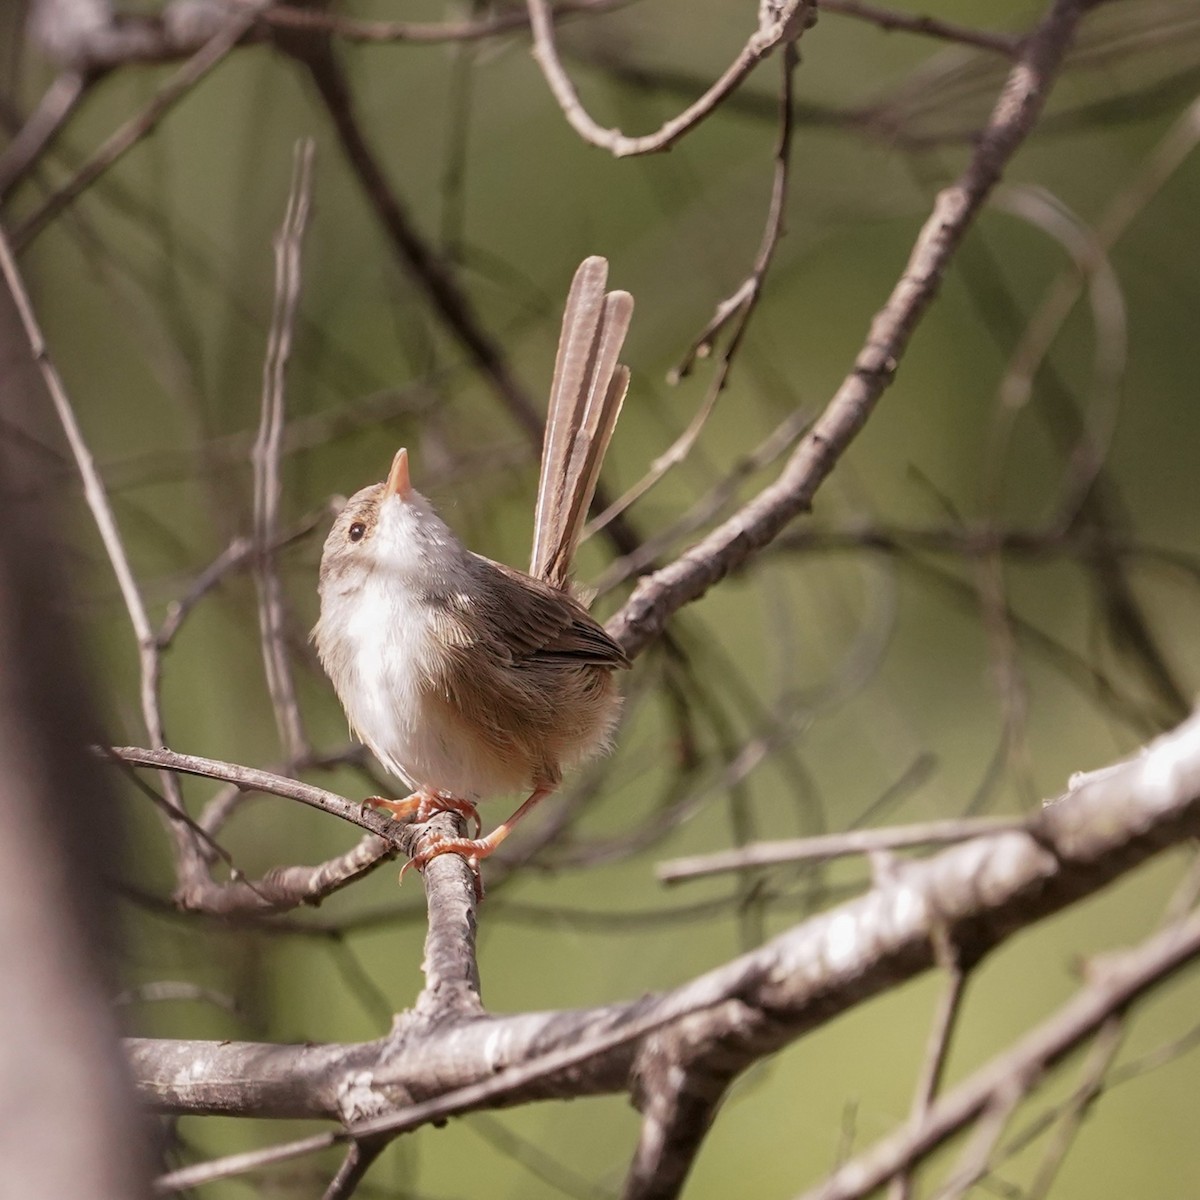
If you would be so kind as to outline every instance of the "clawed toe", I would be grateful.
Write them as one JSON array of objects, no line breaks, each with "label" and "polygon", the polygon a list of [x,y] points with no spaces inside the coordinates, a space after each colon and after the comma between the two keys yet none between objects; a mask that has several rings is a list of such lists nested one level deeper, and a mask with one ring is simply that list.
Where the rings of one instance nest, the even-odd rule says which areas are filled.
[{"label": "clawed toe", "polygon": [[442,835],[434,834],[423,839],[422,849],[403,865],[399,874],[399,881],[402,882],[406,872],[412,867],[422,874],[426,866],[433,859],[447,853],[453,853],[461,856],[472,873],[476,902],[483,900],[484,890],[478,855],[476,848],[477,843],[469,839],[446,837]]},{"label": "clawed toe", "polygon": [[359,816],[365,816],[368,811],[378,809],[386,811],[393,819],[419,824],[424,824],[441,812],[453,812],[473,825],[476,838],[481,832],[482,824],[477,807],[473,802],[440,793],[418,792],[402,800],[391,800],[377,796],[367,797],[359,804]]},{"label": "clawed toe", "polygon": [[474,825],[474,835],[478,836],[481,831],[482,825],[476,804],[471,801],[444,794],[438,793],[423,795],[417,807],[416,816],[417,823],[424,823],[440,812],[452,812]]}]

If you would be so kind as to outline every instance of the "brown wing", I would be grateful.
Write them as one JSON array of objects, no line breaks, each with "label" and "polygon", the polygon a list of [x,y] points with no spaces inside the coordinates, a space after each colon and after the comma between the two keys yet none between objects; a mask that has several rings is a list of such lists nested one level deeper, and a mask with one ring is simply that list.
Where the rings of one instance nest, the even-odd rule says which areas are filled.
[{"label": "brown wing", "polygon": [[475,603],[487,603],[488,609],[479,625],[489,630],[492,651],[516,664],[525,662],[549,665],[577,666],[584,664],[621,668],[631,665],[626,654],[582,605],[567,593],[504,565],[475,554],[473,558],[476,569],[488,576],[487,585],[474,590]]}]

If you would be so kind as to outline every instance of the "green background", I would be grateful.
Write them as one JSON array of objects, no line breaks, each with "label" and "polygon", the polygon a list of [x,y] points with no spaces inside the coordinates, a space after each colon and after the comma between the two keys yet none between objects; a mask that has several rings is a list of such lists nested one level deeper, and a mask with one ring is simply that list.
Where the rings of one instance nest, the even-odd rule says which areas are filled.
[{"label": "green background", "polygon": [[[734,842],[958,815],[1026,811],[1174,720],[1105,610],[1104,595],[1071,539],[1002,561],[1028,709],[1016,752],[995,764],[1006,720],[972,560],[910,545],[895,554],[817,542],[766,556],[685,611],[673,627],[703,691],[692,728],[697,758],[686,780],[659,653],[642,656],[617,753],[570,839],[493,891],[480,915],[484,1003],[498,1013],[604,1003],[679,984],[869,882],[861,862],[662,889],[655,863]],[[382,476],[397,445],[411,448],[414,479],[472,548],[517,565],[527,561],[535,454],[392,255],[301,70],[275,50],[240,48],[23,255],[38,311],[104,476],[148,602],[157,616],[236,535],[250,533],[250,464],[273,287],[272,239],[283,215],[296,138],[317,139],[315,210],[304,248],[302,306],[288,382],[284,525]],[[664,377],[753,261],[770,190],[778,62],[765,62],[726,107],[664,155],[621,161],[581,143],[554,104],[520,33],[480,44],[338,46],[365,128],[419,231],[456,263],[457,276],[531,392],[545,392],[569,273],[584,254],[603,253],[638,304],[625,357],[635,380],[604,474],[613,493],[633,484],[702,403],[711,363],[674,388]],[[1196,338],[1200,296],[1200,166],[1187,157],[1112,251],[1130,337],[1118,407],[1110,414],[1091,381],[1096,329],[1080,305],[997,454],[998,386],[1021,329],[1068,258],[1032,224],[993,208],[975,226],[880,407],[796,531],[990,526],[1045,531],[1069,488],[1070,467],[1048,424],[1060,399],[1112,434],[1102,478],[1119,500],[1127,576],[1184,697],[1197,687]],[[793,410],[819,411],[840,382],[901,270],[936,190],[957,173],[1003,79],[1004,60],[828,14],[803,40],[787,229],[728,388],[693,455],[630,512],[643,536],[672,523]],[[189,979],[232,999],[236,1012],[200,1002],[127,1005],[127,1028],[151,1036],[339,1042],[378,1037],[421,987],[421,885],[387,867],[311,912],[248,928],[153,909],[173,888],[165,837],[146,799],[127,787],[128,854],[118,873],[144,900],[123,903],[126,984]],[[789,1197],[904,1119],[941,981],[930,976],[840,1019],[739,1080],[696,1164],[688,1197]],[[1010,166],[1007,183],[1043,189],[1090,224],[1145,165],[1197,86],[1199,5],[1118,3],[1093,15],[1039,133]],[[616,1194],[637,1134],[637,1113],[618,1097],[470,1117],[399,1140],[371,1173],[361,1195],[518,1197]],[[635,133],[658,127],[719,73],[751,31],[754,5],[643,3],[562,26],[567,64],[596,120]],[[1086,955],[1141,939],[1153,929],[1185,863],[1177,851],[1077,909],[1014,939],[973,977],[947,1080],[961,1079],[1073,994]],[[277,767],[281,756],[263,679],[251,580],[230,576],[194,612],[165,660],[164,705],[172,748],[252,765]],[[1112,1089],[1093,1111],[1053,1195],[1188,1197],[1200,1175],[1194,1108],[1196,1061],[1188,1055]],[[55,469],[77,512],[63,534],[112,740],[141,743],[134,640],[66,458]],[[355,830],[283,799],[254,799],[223,838],[242,872],[323,859],[354,844]],[[344,749],[345,719],[303,640],[316,616],[315,576],[327,520],[282,555],[304,719],[316,748]],[[171,68],[136,68],[103,81],[11,211],[20,217],[160,87]],[[1196,982],[1185,976],[1136,1012],[1120,1061],[1180,1037],[1195,1019]],[[210,1156],[285,1139],[308,1125],[192,1118],[176,1130],[191,1155]],[[319,1194],[336,1159],[306,1161],[207,1189],[214,1196]],[[921,4],[946,19],[1025,29],[1041,5]],[[978,1195],[1015,1195],[1039,1162],[1044,1141],[1002,1165]],[[1064,652],[1098,668],[1123,702],[1115,706],[1063,666]],[[436,5],[354,5],[356,16],[446,19]],[[1022,1110],[1014,1129],[1071,1090],[1070,1066]],[[583,866],[562,859],[628,835],[640,848]],[[371,789],[347,767],[309,778],[354,798]],[[583,551],[580,576],[594,577],[612,553],[600,538]],[[754,769],[736,768],[738,747],[757,736],[769,743]],[[689,798],[660,837],[647,833],[664,802]],[[32,68],[20,85],[30,101],[49,76]],[[189,780],[184,789],[197,807],[214,788]],[[742,484],[741,498],[774,477],[772,466]],[[488,827],[508,813],[500,799],[484,810]]]}]

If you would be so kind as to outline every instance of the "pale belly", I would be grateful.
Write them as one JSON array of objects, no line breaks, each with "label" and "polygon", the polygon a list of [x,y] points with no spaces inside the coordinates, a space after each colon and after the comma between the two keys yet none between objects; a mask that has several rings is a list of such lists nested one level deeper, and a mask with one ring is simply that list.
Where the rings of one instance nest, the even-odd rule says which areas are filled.
[{"label": "pale belly", "polygon": [[412,788],[438,792],[473,801],[529,786],[528,773],[500,761],[476,743],[444,704],[433,701],[424,685],[430,676],[430,630],[419,608],[385,614],[363,605],[360,614],[345,630],[354,684],[340,696],[354,731],[388,770],[403,779]]}]

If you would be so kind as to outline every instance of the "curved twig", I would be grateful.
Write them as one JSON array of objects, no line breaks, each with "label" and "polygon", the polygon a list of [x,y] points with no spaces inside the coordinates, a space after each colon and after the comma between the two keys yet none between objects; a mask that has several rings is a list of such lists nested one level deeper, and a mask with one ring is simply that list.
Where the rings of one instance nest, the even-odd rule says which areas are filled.
[{"label": "curved twig", "polygon": [[559,58],[554,38],[554,26],[547,0],[527,0],[529,17],[534,39],[533,55],[568,122],[590,144],[607,150],[619,158],[660,152],[667,149],[716,110],[761,61],[782,45],[793,42],[815,21],[815,7],[811,0],[788,0],[778,5],[761,5],[759,26],[721,77],[696,101],[681,113],[667,121],[655,133],[634,137],[627,136],[619,130],[603,128],[587,113]]}]

